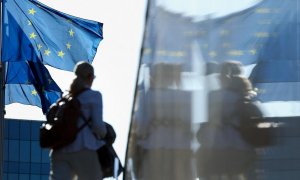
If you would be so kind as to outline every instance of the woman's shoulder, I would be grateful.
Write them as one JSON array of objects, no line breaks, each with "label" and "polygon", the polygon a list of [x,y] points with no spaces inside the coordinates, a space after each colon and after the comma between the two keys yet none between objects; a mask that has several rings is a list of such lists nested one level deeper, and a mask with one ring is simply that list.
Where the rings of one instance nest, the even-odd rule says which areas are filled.
[{"label": "woman's shoulder", "polygon": [[102,98],[102,95],[100,91],[89,89],[86,90],[77,97],[82,100],[88,100],[86,99],[93,100],[97,100]]},{"label": "woman's shoulder", "polygon": [[100,95],[101,96],[102,95],[100,91],[91,89],[89,89],[88,92],[93,95]]}]

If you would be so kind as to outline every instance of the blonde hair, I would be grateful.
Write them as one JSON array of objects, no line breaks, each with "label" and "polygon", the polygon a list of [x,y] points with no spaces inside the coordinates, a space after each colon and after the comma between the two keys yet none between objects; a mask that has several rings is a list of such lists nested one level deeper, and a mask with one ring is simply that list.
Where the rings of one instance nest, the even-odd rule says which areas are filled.
[{"label": "blonde hair", "polygon": [[86,88],[87,84],[88,81],[91,76],[94,77],[94,69],[92,65],[87,62],[83,61],[81,61],[77,63],[74,68],[74,72],[76,76],[72,83],[71,82],[70,88],[70,92],[69,90],[70,95],[74,96],[75,95],[81,91]]}]

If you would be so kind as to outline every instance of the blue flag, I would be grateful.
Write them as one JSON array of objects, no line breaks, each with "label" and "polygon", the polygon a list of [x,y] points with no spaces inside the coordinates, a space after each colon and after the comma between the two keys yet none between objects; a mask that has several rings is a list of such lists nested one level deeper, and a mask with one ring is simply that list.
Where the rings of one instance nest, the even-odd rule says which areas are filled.
[{"label": "blue flag", "polygon": [[50,8],[34,0],[3,0],[3,37],[2,61],[33,61],[35,62],[40,61],[44,64],[46,64],[62,70],[72,71],[76,63],[83,60],[91,63],[93,60],[100,42],[103,39],[102,34],[102,28],[103,24],[98,22],[83,19],[65,14]]},{"label": "blue flag", "polygon": [[49,65],[62,70],[72,71],[76,63],[83,60],[91,63],[94,58],[97,48],[102,39],[102,23],[82,19],[59,12],[33,0],[3,0],[2,53],[2,62],[7,64],[5,84],[6,84],[5,95],[5,104],[18,103],[40,107],[46,113],[50,105],[56,101],[62,94],[61,90],[52,78],[45,65]]},{"label": "blue flag", "polygon": [[24,61],[17,62],[7,62],[6,85],[5,93],[6,95],[5,100],[5,104],[18,103],[29,105],[37,106],[43,109],[43,113],[46,113],[50,105],[54,103],[61,96],[62,92],[61,90],[51,77],[48,71],[44,65],[40,62]]}]

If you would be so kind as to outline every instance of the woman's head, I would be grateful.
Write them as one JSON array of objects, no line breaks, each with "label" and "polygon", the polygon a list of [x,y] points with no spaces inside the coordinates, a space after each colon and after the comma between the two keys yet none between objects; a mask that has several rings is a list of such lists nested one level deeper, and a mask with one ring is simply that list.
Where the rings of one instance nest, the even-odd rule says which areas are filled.
[{"label": "woman's head", "polygon": [[74,72],[76,76],[72,83],[70,87],[70,93],[71,95],[75,95],[85,88],[90,88],[92,85],[94,77],[94,69],[92,65],[84,61],[81,61],[77,63],[74,69]]},{"label": "woman's head", "polygon": [[221,85],[223,88],[227,88],[228,87],[230,82],[229,82],[231,77],[236,76],[240,76],[242,72],[242,66],[240,62],[236,61],[226,61],[221,65],[220,74],[220,81]]},{"label": "woman's head", "polygon": [[221,66],[221,75],[234,76],[243,74],[242,73],[242,64],[240,62],[236,61],[225,61]]},{"label": "woman's head", "polygon": [[74,69],[74,72],[76,76],[85,80],[90,78],[93,77],[94,77],[94,69],[92,65],[84,61],[81,61],[77,63]]}]

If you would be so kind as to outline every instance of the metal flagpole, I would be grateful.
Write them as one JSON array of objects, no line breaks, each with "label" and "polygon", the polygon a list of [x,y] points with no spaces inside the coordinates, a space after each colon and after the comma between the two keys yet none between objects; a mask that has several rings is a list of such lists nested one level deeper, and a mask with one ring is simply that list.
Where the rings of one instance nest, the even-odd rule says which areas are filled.
[{"label": "metal flagpole", "polygon": [[2,54],[2,23],[3,9],[2,11],[3,4],[2,0],[1,0],[0,15],[0,71],[1,75],[0,80],[0,179],[3,179],[3,155],[4,133],[3,134],[4,128],[4,124],[5,106],[5,78],[6,68],[5,63],[2,63],[2,58],[1,60]]}]

